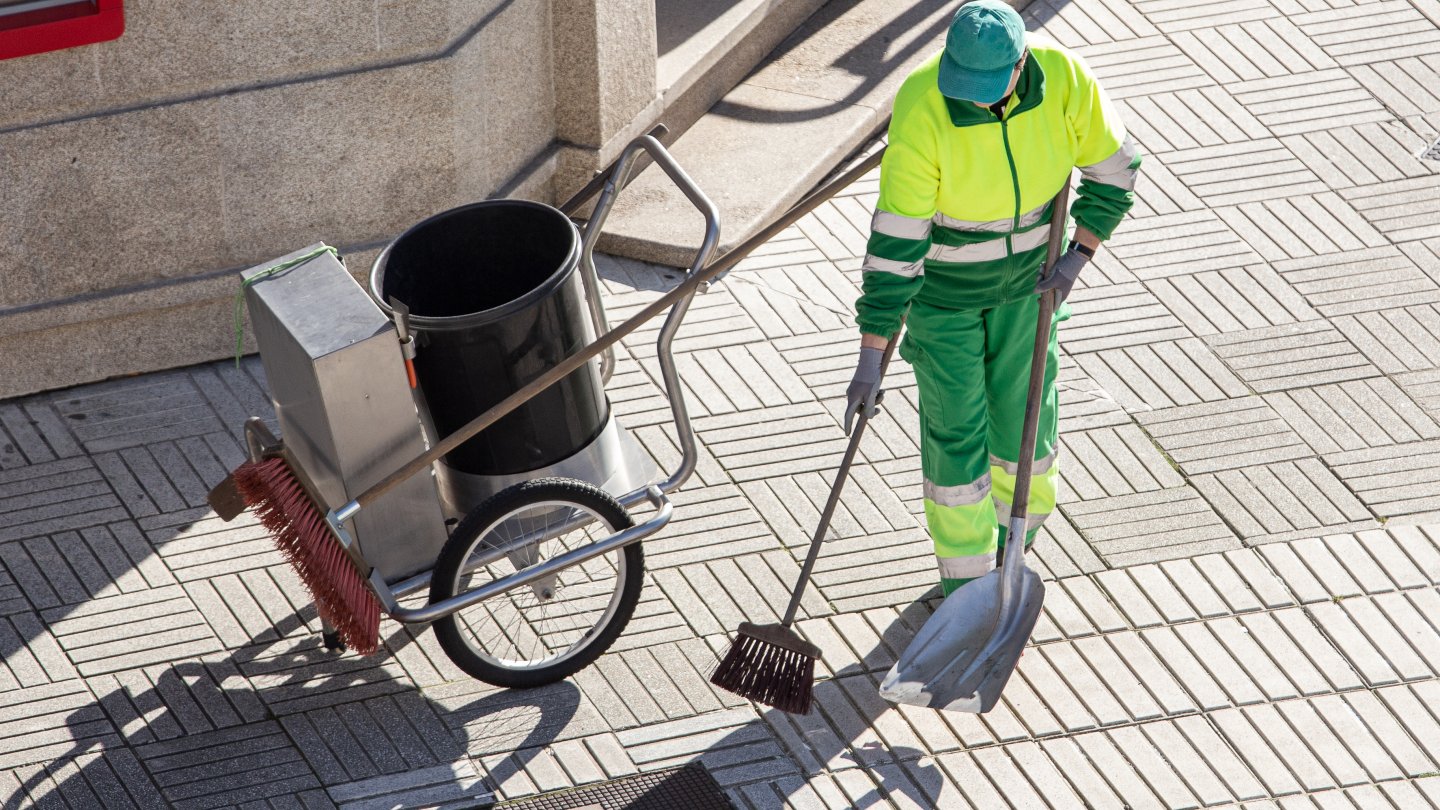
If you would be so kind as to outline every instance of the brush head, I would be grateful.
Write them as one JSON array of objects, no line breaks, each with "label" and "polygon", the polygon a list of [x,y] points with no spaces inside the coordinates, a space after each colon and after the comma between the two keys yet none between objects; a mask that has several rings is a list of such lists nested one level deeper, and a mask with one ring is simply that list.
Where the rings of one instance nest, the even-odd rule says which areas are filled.
[{"label": "brush head", "polygon": [[321,618],[333,627],[347,646],[361,654],[373,653],[378,647],[379,603],[346,551],[331,531],[322,512],[313,501],[300,480],[282,457],[241,464],[233,473],[235,484],[246,503],[253,508],[260,522],[272,536],[278,548],[295,569],[312,596]]},{"label": "brush head", "polygon": [[819,648],[803,640],[791,629],[782,625],[758,625],[742,623],[730,650],[711,676],[711,683],[720,688],[759,703],[793,714],[807,714],[812,706],[815,663],[820,654]]}]

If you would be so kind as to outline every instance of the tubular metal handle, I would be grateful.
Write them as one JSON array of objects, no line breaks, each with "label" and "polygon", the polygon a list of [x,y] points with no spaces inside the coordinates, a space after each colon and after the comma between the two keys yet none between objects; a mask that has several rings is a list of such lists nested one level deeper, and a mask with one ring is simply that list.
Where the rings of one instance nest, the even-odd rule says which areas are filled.
[{"label": "tubular metal handle", "polygon": [[[769,226],[709,265],[702,265],[714,248],[714,244],[703,245],[689,276],[681,283],[623,323],[495,405],[437,444],[429,451],[399,469],[335,511],[331,516],[337,520],[346,520],[409,477],[419,472],[542,391],[565,377],[671,306],[695,292],[703,284],[736,265],[756,247],[764,243],[879,164],[885,152],[881,148],[803,200]],[[671,168],[665,170],[684,174],[659,144],[654,142]],[[708,210],[714,212],[714,206],[701,194]]]}]

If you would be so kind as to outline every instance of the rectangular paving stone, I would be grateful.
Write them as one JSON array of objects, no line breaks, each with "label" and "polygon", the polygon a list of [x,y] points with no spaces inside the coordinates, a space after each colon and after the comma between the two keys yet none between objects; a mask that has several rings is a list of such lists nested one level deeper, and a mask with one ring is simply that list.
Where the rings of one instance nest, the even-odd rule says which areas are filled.
[{"label": "rectangular paving stone", "polygon": [[[1118,231],[1106,249],[1143,282],[1175,276],[1240,268],[1261,262],[1261,257],[1212,210],[1194,210],[1154,216],[1139,220]],[[1192,190],[1196,190],[1192,180],[1182,172],[1191,165],[1183,162],[1182,157],[1192,150],[1168,154],[1166,166]]]},{"label": "rectangular paving stone", "polygon": [[1398,682],[1403,678],[1366,637],[1354,620],[1340,605],[1332,602],[1325,602],[1312,605],[1308,608],[1326,637],[1332,641],[1345,657],[1372,687]]},{"label": "rectangular paving stone", "polygon": [[1263,400],[1253,397],[1167,409],[1139,415],[1140,424],[1181,468],[1185,473],[1193,475],[1306,457],[1311,452],[1300,438]]},{"label": "rectangular paving stone", "polygon": [[1337,328],[1380,370],[1388,374],[1402,375],[1407,372],[1421,372],[1433,369],[1440,358],[1440,307],[1435,304],[1416,305],[1338,317],[1333,320]]},{"label": "rectangular paving stone", "polygon": [[288,795],[320,785],[276,722],[267,721],[169,742],[162,742],[136,748],[136,753],[156,781],[166,799],[175,807],[212,807],[218,799],[239,802]]},{"label": "rectangular paving stone", "polygon": [[1279,702],[1274,707],[1281,714],[1303,743],[1325,767],[1331,776],[1330,782],[1341,787],[1367,783],[1369,777],[1350,752],[1315,710],[1308,700]]},{"label": "rectangular paving stone", "polygon": [[1268,742],[1261,737],[1242,711],[1238,709],[1228,709],[1209,714],[1209,719],[1214,723],[1225,743],[1233,748],[1258,778],[1271,796],[1280,796],[1302,792],[1304,789]]},{"label": "rectangular paving stone", "polygon": [[219,649],[218,641],[183,591],[176,586],[167,587],[89,601],[79,608],[53,608],[41,614],[60,645],[83,677],[202,655]]},{"label": "rectangular paving stone", "polygon": [[1145,595],[1158,609],[1168,623],[1178,623],[1199,618],[1199,612],[1185,597],[1159,564],[1129,567],[1128,573],[1133,578]]},{"label": "rectangular paving stone", "polygon": [[1191,336],[1188,330],[1140,284],[1130,283],[1087,289],[1070,304],[1075,314],[1060,333],[1060,342],[1066,354],[1077,355],[1089,352],[1187,338]]},{"label": "rectangular paving stone", "polygon": [[[1030,687],[1030,692],[1037,696],[1049,714],[1055,718],[1066,733],[1097,727],[1099,721],[1053,666],[1049,657],[1038,654],[1029,654],[1022,657],[1017,665],[1015,679],[1024,681]],[[974,743],[966,742],[973,747]],[[1027,716],[1022,714],[1021,720]],[[1037,722],[1035,726],[1043,725]]]},{"label": "rectangular paving stone", "polygon": [[1435,468],[1440,459],[1440,441],[1432,440],[1399,445],[1329,454],[1325,460],[1335,473],[1374,513],[1383,518],[1405,518],[1410,522],[1422,521],[1440,509],[1440,475]]},{"label": "rectangular paving stone", "polygon": [[1364,547],[1358,535],[1350,534],[1325,535],[1323,541],[1367,594],[1376,594],[1394,590],[1394,583]]},{"label": "rectangular paving stone", "polygon": [[[1434,80],[1440,76],[1433,66],[1435,59],[1412,56],[1357,66],[1351,69],[1353,75],[1378,98],[1386,98],[1399,116],[1421,115],[1440,109],[1440,99],[1435,92],[1436,84]],[[1416,147],[1406,150],[1410,155],[1422,150]]]},{"label": "rectangular paving stone", "polygon": [[1267,265],[1252,265],[1224,270],[1177,275],[1151,280],[1148,285],[1158,298],[1177,315],[1194,334],[1201,336],[1313,320],[1320,317],[1282,277]]},{"label": "rectangular paving stone", "polygon": [[1345,383],[1276,393],[1266,396],[1266,400],[1286,419],[1317,453],[1330,453],[1440,438],[1440,425],[1391,380],[1384,378],[1372,378]]},{"label": "rectangular paving stone", "polygon": [[1440,211],[1440,200],[1436,199],[1436,189],[1440,187],[1440,176],[1431,175],[1405,180],[1346,189],[1340,193],[1369,223],[1395,243],[1434,238],[1440,234],[1440,225],[1436,219],[1436,213]]},{"label": "rectangular paving stone", "polygon": [[1440,761],[1440,723],[1434,715],[1435,698],[1440,697],[1440,685],[1432,680],[1409,685],[1389,687],[1375,691],[1376,695],[1399,724],[1405,728],[1409,735],[1431,760]]},{"label": "rectangular paving stone", "polygon": [[[1317,194],[1246,204],[1220,210],[1219,215],[1268,262],[1281,262],[1388,246],[1388,240],[1372,226],[1335,192]],[[1304,298],[1285,284],[1291,299],[1309,311]],[[1269,278],[1280,279],[1271,273]]]},{"label": "rectangular paving stone", "polygon": [[1328,532],[1374,528],[1377,524],[1368,509],[1316,457],[1196,476],[1194,485],[1247,543],[1263,543],[1300,538],[1324,530]]},{"label": "rectangular paving stone", "polygon": [[9,769],[28,764],[52,761],[77,748],[110,747],[119,744],[120,738],[82,681],[72,680],[0,692],[0,748],[0,769]]},{"label": "rectangular paving stone", "polygon": [[1376,782],[1389,778],[1412,777],[1434,772],[1436,762],[1417,747],[1373,692],[1358,691],[1331,699],[1315,698],[1317,706]]},{"label": "rectangular paving stone", "polygon": [[[1423,165],[1414,159],[1418,144],[1424,141],[1415,132],[1394,121],[1343,126],[1291,136],[1282,139],[1287,146],[1332,189],[1339,190],[1430,174]],[[1363,85],[1370,86],[1367,74],[1369,66],[1350,70]],[[1392,97],[1389,101],[1393,104],[1404,102]]]},{"label": "rectangular paving stone", "polygon": [[1097,806],[1120,806],[1122,802],[1106,779],[1072,738],[1064,737],[1045,740],[1038,743],[1044,752],[1071,783],[1079,794]]},{"label": "rectangular paving stone", "polygon": [[1232,705],[1231,698],[1217,681],[1177,635],[1175,628],[1166,627],[1141,631],[1140,635],[1152,650],[1157,658],[1164,663],[1189,694],[1195,705],[1202,710],[1211,710]]},{"label": "rectangular paving stone", "polygon": [[1175,35],[1171,38],[1184,49],[1221,85],[1230,85],[1239,82],[1332,68],[1336,64],[1324,51],[1308,41],[1288,19],[1272,17],[1238,24],[1203,28]]},{"label": "rectangular paving stone", "polygon": [[1334,383],[1377,376],[1379,372],[1338,331],[1324,322],[1316,321],[1210,336],[1205,339],[1215,352],[1248,384],[1259,393]]},{"label": "rectangular paving stone", "polygon": [[1061,465],[1060,470],[1066,491],[1081,499],[1134,494],[1183,485],[1184,481],[1138,427],[1132,425],[1063,434],[1060,440],[1070,463]]},{"label": "rectangular paving stone", "polygon": [[[1213,86],[1150,94],[1125,100],[1123,114],[1128,133],[1137,139],[1147,154],[1165,153],[1177,150],[1264,137],[1268,134],[1263,125],[1221,87]],[[1173,39],[1185,50],[1193,43],[1185,43],[1185,34]],[[1186,55],[1199,56],[1191,49]]]},{"label": "rectangular paving stone", "polygon": [[1335,781],[1311,751],[1304,740],[1285,722],[1274,704],[1242,708],[1250,722],[1307,791],[1323,790],[1335,786]]},{"label": "rectangular paving stone", "polygon": [[1287,635],[1284,628],[1277,620],[1277,613],[1257,613],[1239,617],[1240,624],[1249,637],[1272,662],[1280,662],[1284,678],[1288,680],[1301,695],[1310,695],[1330,692],[1332,688],[1304,650]]},{"label": "rectangular paving stone", "polygon": [[1213,83],[1197,64],[1164,36],[1151,36],[1118,42],[1089,45],[1078,50],[1103,84],[1112,99],[1123,99],[1168,91],[1207,86]]},{"label": "rectangular paving stone", "polygon": [[1167,561],[1161,564],[1160,568],[1200,616],[1207,618],[1228,615],[1230,611],[1218,592],[1200,573],[1189,559]]},{"label": "rectangular paving stone", "polygon": [[1092,543],[1096,551],[1110,564],[1119,566],[1178,558],[1239,547],[1239,542],[1196,492],[1187,487],[1067,504],[1063,509],[1077,527]]},{"label": "rectangular paving stone", "polygon": [[[1346,72],[1333,64],[1321,51],[1303,37],[1297,37],[1295,41],[1304,42],[1317,52],[1324,68],[1292,75],[1256,79],[1227,84],[1226,89],[1274,134],[1280,136],[1329,129],[1337,115],[1350,124],[1389,121],[1392,115],[1358,82]],[[1331,103],[1325,105],[1317,102],[1323,98]]]},{"label": "rectangular paving stone", "polygon": [[1303,610],[1276,611],[1271,614],[1316,668],[1336,691],[1355,688],[1365,685],[1359,666],[1346,657],[1342,649],[1325,636],[1320,625]]},{"label": "rectangular paving stone", "polygon": [[1099,573],[1094,578],[1133,627],[1140,628],[1163,624],[1164,620],[1134,582],[1124,570],[1112,570]]},{"label": "rectangular paving stone", "polygon": [[1071,737],[1101,772],[1127,805],[1133,807],[1151,806],[1156,804],[1157,797],[1134,766],[1124,758],[1122,751],[1105,732],[1092,732]]},{"label": "rectangular paving stone", "polygon": [[[1397,673],[1406,681],[1436,676],[1438,670],[1429,659],[1440,658],[1440,636],[1419,616],[1409,610],[1409,603],[1397,594],[1387,594],[1377,597],[1346,600],[1341,605],[1371,641],[1385,656]],[[1390,611],[1381,610],[1381,599]],[[1430,655],[1423,655],[1421,650],[1430,650]]]},{"label": "rectangular paving stone", "polygon": [[[1432,22],[1408,4],[1400,2],[1380,2],[1362,13],[1358,6],[1342,7],[1301,16],[1295,22],[1302,32],[1334,58],[1342,67],[1363,64],[1421,54],[1440,53],[1440,33]],[[1383,30],[1385,36],[1404,38],[1402,42],[1384,48],[1377,40]]]},{"label": "rectangular paving stone", "polygon": [[1061,354],[1056,384],[1060,403],[1060,430],[1063,435],[1072,431],[1127,424],[1131,421],[1124,408],[1112,393],[1089,377],[1075,359],[1066,354]]},{"label": "rectangular paving stone", "polygon": [[1296,554],[1320,581],[1326,592],[1333,598],[1341,598],[1360,595],[1365,592],[1333,552],[1319,537],[1294,542],[1290,544]]},{"label": "rectangular paving stone", "polygon": [[1141,679],[1131,670],[1110,645],[1107,638],[1093,637],[1074,642],[1075,648],[1095,672],[1098,679],[1110,689],[1132,719],[1142,721],[1162,716],[1166,713],[1148,693]]},{"label": "rectangular paving stone", "polygon": [[1241,380],[1200,340],[1192,338],[1089,353],[1080,356],[1079,363],[1103,389],[1113,394],[1114,399],[1130,412],[1141,412],[1245,396],[1250,392]]},{"label": "rectangular paving stone", "polygon": [[1255,551],[1246,549],[1227,552],[1223,556],[1228,560],[1255,595],[1267,608],[1272,608],[1295,604],[1295,599],[1275,573],[1265,566]]},{"label": "rectangular paving stone", "polygon": [[1440,286],[1397,249],[1389,245],[1362,250],[1274,262],[1275,269],[1317,311],[1329,318],[1433,303],[1440,299]]},{"label": "rectangular paving stone", "polygon": [[1162,754],[1164,759],[1202,805],[1208,806],[1234,800],[1234,796],[1180,732],[1176,724],[1169,722],[1153,722],[1138,725],[1136,729],[1145,735],[1150,746]]},{"label": "rectangular paving stone", "polygon": [[1217,596],[1225,602],[1229,613],[1235,614],[1261,610],[1266,607],[1236,571],[1229,561],[1228,557],[1222,554],[1211,554],[1193,557],[1190,561],[1214,590]]},{"label": "rectangular paving stone", "polygon": [[1156,35],[1160,32],[1129,4],[1083,0],[1077,3],[1053,3],[1048,0],[1041,0],[1027,7],[1023,15],[1031,24],[1043,24],[1046,32],[1068,47],[1075,48],[1083,45],[1124,40]]},{"label": "rectangular paving stone", "polygon": [[1251,768],[1220,735],[1215,724],[1203,716],[1191,715],[1173,721],[1175,726],[1207,763],[1236,799],[1246,801],[1266,796],[1266,790],[1255,777]]},{"label": "rectangular paving stone", "polygon": [[[1211,207],[1234,205],[1326,192],[1325,184],[1281,142],[1274,137],[1255,139],[1233,144],[1225,144],[1181,150],[1167,154],[1165,161],[1167,167],[1203,201]],[[1253,111],[1260,96],[1252,95],[1247,106]]]},{"label": "rectangular paving stone", "polygon": [[1264,702],[1267,698],[1265,692],[1247,670],[1237,656],[1233,655],[1222,646],[1214,633],[1211,622],[1178,625],[1172,628],[1193,655],[1210,673],[1225,692],[1233,706]]}]

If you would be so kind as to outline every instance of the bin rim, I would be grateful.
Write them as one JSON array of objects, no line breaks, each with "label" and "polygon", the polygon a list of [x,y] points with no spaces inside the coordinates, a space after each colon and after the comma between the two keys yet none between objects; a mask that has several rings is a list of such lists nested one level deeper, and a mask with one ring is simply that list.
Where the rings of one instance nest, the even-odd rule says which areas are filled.
[{"label": "bin rim", "polygon": [[528,292],[503,304],[474,312],[450,316],[421,315],[412,313],[407,316],[407,323],[413,327],[432,330],[460,330],[500,320],[523,310],[552,293],[578,268],[581,250],[581,240],[578,228],[572,220],[557,208],[538,201],[513,199],[494,199],[474,202],[441,211],[413,225],[389,242],[376,258],[370,270],[368,289],[370,296],[387,316],[394,320],[395,311],[382,294],[384,272],[393,248],[407,237],[428,226],[456,214],[486,207],[526,207],[548,212],[567,226],[570,239],[569,249],[565,257],[554,271]]}]

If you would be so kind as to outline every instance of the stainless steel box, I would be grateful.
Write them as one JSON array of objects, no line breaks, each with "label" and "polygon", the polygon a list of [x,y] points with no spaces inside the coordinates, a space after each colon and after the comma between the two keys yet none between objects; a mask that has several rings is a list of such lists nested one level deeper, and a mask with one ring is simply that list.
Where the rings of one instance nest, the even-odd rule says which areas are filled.
[{"label": "stainless steel box", "polygon": [[[244,295],[285,443],[331,509],[342,505],[427,449],[394,326],[332,253],[324,253],[303,263],[250,284]],[[447,535],[432,471],[415,475],[357,515],[352,526],[360,550],[389,584],[433,567]],[[247,280],[273,267],[324,247],[320,243],[242,272]]]}]

